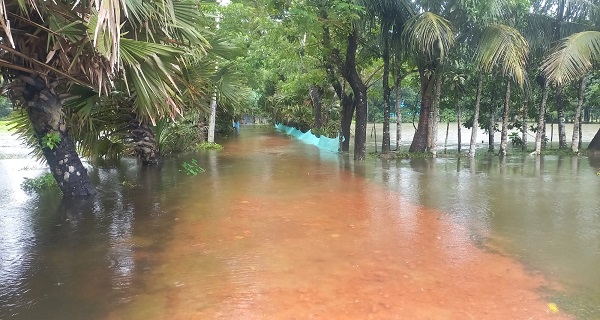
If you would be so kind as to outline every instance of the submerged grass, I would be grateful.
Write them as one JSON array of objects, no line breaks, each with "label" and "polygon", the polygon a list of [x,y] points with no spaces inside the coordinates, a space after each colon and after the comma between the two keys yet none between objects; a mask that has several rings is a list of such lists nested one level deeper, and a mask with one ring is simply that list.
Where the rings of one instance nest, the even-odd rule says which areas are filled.
[{"label": "submerged grass", "polygon": [[217,143],[211,142],[204,142],[200,144],[199,144],[197,148],[199,150],[222,150],[223,148],[223,146]]},{"label": "submerged grass", "polygon": [[[424,152],[412,153],[401,149],[401,150],[386,152],[368,152],[368,158],[393,159],[403,159],[426,158],[433,158],[433,153],[429,152]],[[574,156],[595,156],[600,155],[599,151],[581,150],[577,153],[572,152],[571,149],[566,149],[548,148],[542,150],[541,155]],[[437,158],[452,157],[468,158],[468,151],[463,149],[460,153],[455,149],[451,149],[449,150],[438,150]],[[490,151],[486,149],[477,149],[475,156],[476,160],[486,159],[499,156],[498,150]],[[515,149],[508,149],[507,156],[526,156],[531,155],[535,150],[524,150],[513,148]]]}]

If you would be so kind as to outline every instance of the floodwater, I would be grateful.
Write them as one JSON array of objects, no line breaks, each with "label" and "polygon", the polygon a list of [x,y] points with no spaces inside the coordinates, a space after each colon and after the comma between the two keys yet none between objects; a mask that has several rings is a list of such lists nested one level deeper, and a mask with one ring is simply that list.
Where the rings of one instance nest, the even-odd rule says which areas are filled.
[{"label": "floodwater", "polygon": [[[446,123],[440,122],[438,126],[437,144],[438,148],[438,153],[442,153],[446,148],[449,150],[456,150],[458,145],[458,130],[456,122]],[[367,126],[367,152],[381,151],[381,142],[383,134],[383,125],[380,123],[374,124],[370,122]],[[401,129],[402,132],[400,144],[402,148],[407,149],[410,145],[415,132],[416,124],[408,123],[403,123]],[[584,149],[592,139],[600,127],[600,123],[582,123],[582,142]],[[549,148],[558,148],[559,141],[557,124],[546,124],[546,132]],[[484,130],[478,128],[476,143],[476,148],[482,148],[487,150],[489,141],[488,133]],[[461,146],[463,151],[468,151],[471,135],[471,129],[461,127]],[[396,139],[396,123],[390,123],[390,134],[392,149],[395,149]],[[565,131],[568,145],[570,146],[572,137],[573,124],[568,122],[565,126]],[[528,131],[527,138],[529,149],[535,149],[535,132]],[[501,136],[501,132],[497,131],[494,135],[494,140],[496,145],[500,144]],[[521,137],[521,132],[516,129],[510,129],[507,134],[516,133]],[[529,122],[528,128],[534,123]],[[501,123],[498,123],[498,128],[501,128]]]},{"label": "floodwater", "polygon": [[[453,158],[380,161],[355,164],[346,157],[324,152],[288,138],[268,128],[242,127],[241,135],[225,143],[225,150],[185,156],[167,161],[160,170],[139,168],[134,160],[98,164],[89,170],[101,193],[93,198],[61,201],[56,192],[28,195],[18,188],[23,176],[40,175],[40,165],[20,159],[0,159],[0,319],[575,319],[600,319],[600,233],[599,160],[584,158],[510,158],[502,163],[495,159],[479,159],[474,163]],[[181,172],[181,164],[194,158],[206,171],[193,177]]]}]

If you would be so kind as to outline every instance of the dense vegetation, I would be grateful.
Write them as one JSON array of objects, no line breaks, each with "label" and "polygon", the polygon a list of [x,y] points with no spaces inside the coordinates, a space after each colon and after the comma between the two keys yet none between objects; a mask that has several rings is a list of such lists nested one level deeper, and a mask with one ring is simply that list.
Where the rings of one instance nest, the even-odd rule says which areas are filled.
[{"label": "dense vegetation", "polygon": [[[342,134],[345,138],[340,151],[349,151],[351,123],[355,122],[354,159],[365,160],[366,124],[368,119],[384,122],[383,152],[397,149],[402,132],[396,131],[396,147],[390,146],[390,120],[419,122],[409,152],[436,154],[437,123],[440,119],[459,122],[459,127],[482,127],[489,132],[502,131],[498,155],[506,156],[509,128],[519,128],[525,143],[529,131],[536,132],[535,154],[540,154],[545,142],[545,122],[558,122],[560,147],[577,153],[580,147],[579,123],[597,121],[600,74],[593,70],[600,56],[599,1],[523,0],[390,1],[386,0],[282,0],[217,2],[188,0],[114,1],[64,1],[60,2],[0,0],[0,46],[4,91],[19,111],[14,117],[19,133],[40,151],[64,195],[89,195],[96,191],[78,157],[115,157],[129,153],[136,154],[146,166],[156,164],[165,153],[197,149],[197,145],[206,141],[213,144],[215,133],[230,134],[232,121],[271,120],[332,137]],[[573,123],[575,131],[569,142],[564,132],[567,121]],[[474,156],[476,135],[474,130],[468,155]],[[600,149],[600,137],[589,148]],[[491,135],[490,150],[496,148]]]}]

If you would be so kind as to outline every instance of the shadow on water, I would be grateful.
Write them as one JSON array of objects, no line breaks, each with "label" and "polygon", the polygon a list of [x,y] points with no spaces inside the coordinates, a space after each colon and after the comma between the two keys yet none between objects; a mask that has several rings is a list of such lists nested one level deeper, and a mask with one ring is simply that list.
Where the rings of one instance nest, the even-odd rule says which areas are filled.
[{"label": "shadow on water", "polygon": [[[32,196],[19,205],[4,204],[1,210],[0,228],[2,232],[0,238],[0,319],[55,319],[102,318],[111,307],[128,301],[136,282],[153,263],[152,254],[160,250],[170,236],[168,232],[173,220],[170,214],[165,210],[164,194],[181,174],[168,165],[160,170],[156,168],[140,168],[132,159],[125,159],[115,163],[102,163],[90,170],[90,175],[98,186],[99,195],[88,198],[62,198],[57,192],[51,191]],[[12,190],[2,190],[8,192],[20,192]]]},{"label": "shadow on water", "polygon": [[388,161],[382,160],[368,172],[367,176],[396,191],[416,203],[440,209],[452,220],[470,229],[472,239],[492,251],[515,257],[533,270],[539,270],[562,285],[566,292],[557,291],[554,300],[561,302],[564,308],[584,319],[600,319],[600,269],[592,266],[600,265],[600,198],[597,194],[600,189],[600,178],[595,174],[600,168],[600,157],[575,157],[559,155],[542,157],[526,156],[507,157],[504,161],[494,157],[474,160],[451,158],[400,160],[390,165]]}]

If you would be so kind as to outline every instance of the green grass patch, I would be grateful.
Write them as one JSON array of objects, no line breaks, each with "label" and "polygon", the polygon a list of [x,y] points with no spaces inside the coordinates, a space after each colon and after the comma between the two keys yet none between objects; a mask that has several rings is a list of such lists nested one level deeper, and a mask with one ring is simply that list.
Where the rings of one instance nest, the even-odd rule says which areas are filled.
[{"label": "green grass patch", "polygon": [[367,155],[371,158],[392,159],[404,159],[425,158],[433,158],[433,154],[430,152],[415,152],[413,153],[405,151],[391,151],[386,153],[376,152],[371,152]]},{"label": "green grass patch", "polygon": [[45,173],[44,175],[34,178],[24,178],[24,180],[21,184],[21,188],[27,192],[42,192],[40,191],[56,188],[58,187],[56,181],[51,173]]},{"label": "green grass patch", "polygon": [[222,150],[223,148],[223,146],[217,143],[211,142],[204,142],[200,144],[199,144],[197,148],[199,150]]}]

